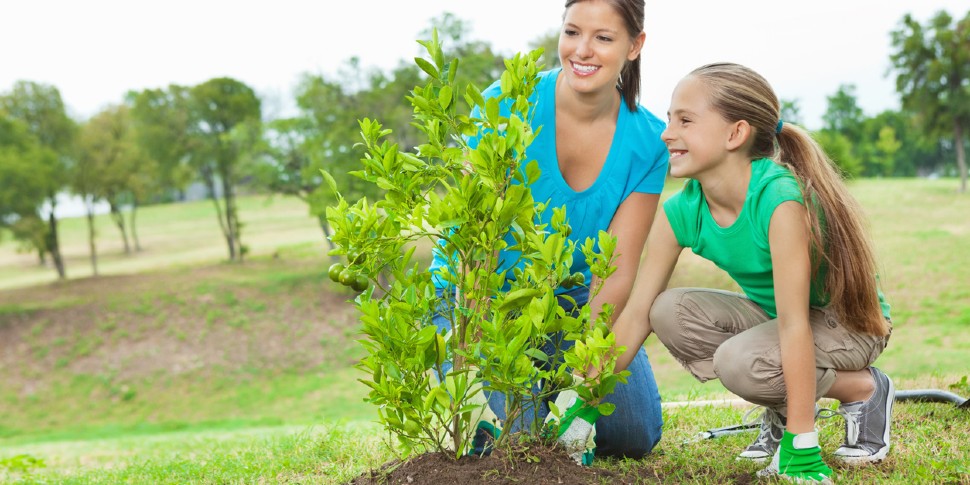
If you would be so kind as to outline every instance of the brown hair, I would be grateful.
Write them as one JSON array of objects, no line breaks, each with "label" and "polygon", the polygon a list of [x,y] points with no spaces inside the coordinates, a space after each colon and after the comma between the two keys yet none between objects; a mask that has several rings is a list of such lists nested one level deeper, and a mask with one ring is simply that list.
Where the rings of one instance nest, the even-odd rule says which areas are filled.
[{"label": "brown hair", "polygon": [[[627,107],[631,112],[636,111],[640,91],[641,63],[640,55],[632,61],[627,61],[622,69],[618,86]],[[634,38],[642,32],[644,27],[644,0],[601,0],[611,6],[623,19],[630,37]],[[564,7],[568,10],[574,4],[590,0],[566,0]]]},{"label": "brown hair", "polygon": [[730,122],[744,120],[752,127],[754,137],[750,154],[752,158],[771,158],[790,169],[799,182],[806,208],[813,252],[812,278],[816,279],[823,260],[827,263],[823,291],[831,306],[845,325],[857,331],[874,335],[886,335],[889,331],[888,323],[882,314],[878,294],[876,257],[861,206],[850,194],[839,171],[807,131],[787,122],[782,124],[780,132],[775,133],[780,121],[780,106],[777,96],[764,78],[749,68],[733,63],[715,63],[700,67],[689,74],[708,86],[711,106]]}]

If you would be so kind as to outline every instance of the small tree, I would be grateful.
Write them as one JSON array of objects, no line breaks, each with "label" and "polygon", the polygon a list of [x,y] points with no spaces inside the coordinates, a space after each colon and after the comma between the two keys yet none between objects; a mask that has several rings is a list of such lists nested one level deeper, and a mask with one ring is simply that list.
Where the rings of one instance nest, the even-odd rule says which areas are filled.
[{"label": "small tree", "polygon": [[[430,41],[421,41],[431,59],[414,59],[430,80],[410,93],[414,123],[428,139],[411,154],[385,139],[391,133],[376,120],[364,119],[359,122],[366,152],[356,176],[386,191],[383,199],[372,203],[364,197],[352,203],[341,197],[334,179],[324,172],[338,201],[326,211],[337,253],[346,255],[350,267],[336,266],[332,275],[363,292],[353,301],[360,312],[367,356],[358,364],[369,376],[360,380],[371,389],[367,400],[378,406],[379,420],[407,452],[414,450],[451,450],[460,457],[469,450],[483,391],[498,391],[507,395],[507,422],[521,416],[525,407],[553,399],[554,393],[570,387],[603,414],[611,414],[614,405],[600,402],[627,373],[614,374],[613,337],[607,329],[611,308],[594,318],[588,304],[569,314],[558,303],[554,290],[561,285],[583,284],[584,276],[569,274],[576,243],[568,240],[569,227],[564,209],[535,202],[527,186],[539,176],[537,164],[524,156],[535,135],[528,123],[541,49],[506,60],[501,80],[502,96],[486,100],[470,85],[462,98],[481,113],[480,119],[457,113],[459,96],[454,87],[459,59],[446,63],[435,30]],[[594,275],[604,281],[611,273],[615,239],[601,231],[598,241],[586,240],[581,249]],[[433,275],[413,258],[418,241],[431,241],[449,260],[452,271]],[[539,348],[558,332],[576,344],[550,358]],[[519,254],[512,281],[499,271],[498,251]],[[430,318],[444,307],[453,308],[444,314],[451,319],[452,331],[445,335],[438,333]],[[432,281],[433,276],[445,279],[455,290],[454,294],[438,297]],[[536,224],[538,214],[551,210],[551,225]],[[529,429],[531,437],[543,436],[541,423],[533,422]],[[496,447],[522,436],[505,433],[498,438]],[[585,376],[575,385],[571,371]],[[601,369],[595,377],[585,374],[589,368]],[[533,392],[534,383],[546,383],[538,393]],[[473,149],[465,137],[478,137]]]},{"label": "small tree", "polygon": [[928,134],[943,135],[949,131],[952,135],[960,181],[959,192],[966,192],[968,173],[963,140],[970,125],[970,10],[960,19],[955,19],[944,11],[940,11],[923,26],[909,14],[905,15],[897,29],[891,33],[893,47],[897,50],[890,56],[896,75],[896,89],[901,95],[903,107],[918,114],[921,125]]},{"label": "small tree", "polygon": [[[43,175],[39,179],[43,182],[42,192],[46,198],[45,209],[38,210],[36,217],[48,219],[42,234],[15,232],[20,237],[32,242],[42,242],[37,249],[42,254],[49,253],[60,280],[66,279],[66,270],[60,247],[59,225],[56,215],[57,196],[67,185],[71,162],[70,156],[76,129],[75,123],[67,114],[59,90],[54,86],[28,81],[17,81],[9,94],[0,95],[0,111],[5,111],[10,118],[20,121],[27,130],[46,151],[55,156],[39,158],[35,173]],[[29,224],[30,230],[41,229],[37,224]],[[24,216],[30,219],[36,216]]]}]

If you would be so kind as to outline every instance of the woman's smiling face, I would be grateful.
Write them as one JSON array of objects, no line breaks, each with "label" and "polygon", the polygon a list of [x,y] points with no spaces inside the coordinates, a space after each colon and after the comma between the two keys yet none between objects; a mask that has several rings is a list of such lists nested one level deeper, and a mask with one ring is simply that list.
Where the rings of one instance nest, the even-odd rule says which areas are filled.
[{"label": "woman's smiling face", "polygon": [[642,42],[632,38],[628,33],[623,19],[608,2],[597,0],[588,0],[573,4],[566,11],[559,40],[559,55],[566,81],[575,90],[581,93],[597,91],[606,88],[613,89],[616,85],[625,63],[637,58]]}]

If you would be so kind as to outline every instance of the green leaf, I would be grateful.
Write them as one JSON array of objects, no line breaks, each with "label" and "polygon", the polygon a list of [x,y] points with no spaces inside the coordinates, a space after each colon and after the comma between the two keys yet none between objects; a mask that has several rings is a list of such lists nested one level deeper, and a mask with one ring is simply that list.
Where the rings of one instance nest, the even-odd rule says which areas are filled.
[{"label": "green leaf", "polygon": [[479,89],[471,84],[466,86],[466,94],[472,101],[472,106],[484,107],[485,103],[485,100]]},{"label": "green leaf", "polygon": [[520,308],[526,304],[532,299],[541,295],[541,291],[533,288],[523,288],[509,292],[502,301],[498,309],[499,312],[504,313]]},{"label": "green leaf", "polygon": [[438,96],[438,100],[442,107],[446,109],[451,105],[452,100],[453,90],[450,86],[447,85],[442,87],[440,91]]},{"label": "green leaf", "polygon": [[426,60],[422,58],[416,57],[414,59],[416,64],[426,73],[430,76],[435,79],[439,79],[439,72],[437,68],[432,64]]},{"label": "green leaf", "polygon": [[486,119],[490,124],[497,125],[499,121],[500,106],[498,100],[495,98],[489,98],[485,103]]},{"label": "green leaf", "polygon": [[320,169],[321,174],[331,190],[335,194],[339,196],[339,193],[337,189],[337,185],[335,180],[329,173],[329,172],[324,169]]},{"label": "green leaf", "polygon": [[608,416],[612,414],[615,410],[616,406],[612,403],[604,402],[596,406],[598,412],[603,416]]},{"label": "green leaf", "polygon": [[448,71],[448,84],[454,84],[457,75],[459,63],[459,58],[454,58],[451,62]]}]

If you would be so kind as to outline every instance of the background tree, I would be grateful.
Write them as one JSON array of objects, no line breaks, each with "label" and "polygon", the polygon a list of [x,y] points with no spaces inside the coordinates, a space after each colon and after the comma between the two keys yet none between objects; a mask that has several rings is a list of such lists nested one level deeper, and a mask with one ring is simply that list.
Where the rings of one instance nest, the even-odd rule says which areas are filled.
[{"label": "background tree", "polygon": [[[104,170],[102,166],[101,154],[102,148],[96,140],[96,134],[91,132],[93,120],[81,125],[77,143],[77,157],[70,181],[71,191],[82,199],[84,204],[88,229],[89,257],[91,263],[93,276],[99,276],[96,239],[97,233],[94,221],[95,211],[95,204],[102,199],[104,180]],[[127,249],[127,238],[124,243]]]},{"label": "background tree", "polygon": [[39,216],[39,210],[46,198],[48,171],[55,166],[56,154],[41,145],[20,121],[12,119],[0,109],[0,182],[0,222],[0,228],[6,228],[26,247],[39,251],[42,263],[45,252],[43,248],[46,226]]},{"label": "background tree", "polygon": [[560,33],[559,29],[548,32],[530,43],[530,49],[543,48],[543,53],[540,59],[544,69],[551,69],[560,67],[560,61],[558,53],[558,45]]},{"label": "background tree", "polygon": [[[67,186],[71,152],[76,130],[76,124],[67,114],[59,91],[56,87],[29,81],[17,81],[9,93],[0,97],[0,109],[4,110],[8,116],[20,121],[35,138],[42,147],[48,149],[54,156],[41,156],[37,161],[45,165],[36,169],[45,173],[42,190],[45,200],[45,206],[38,208],[37,216],[48,220],[42,234],[26,236],[33,241],[42,241],[42,247],[36,248],[42,253],[49,253],[60,279],[67,278],[59,243],[58,222],[56,217],[57,197]],[[32,227],[39,228],[35,223]]]},{"label": "background tree", "polygon": [[916,115],[906,111],[887,110],[875,116],[866,120],[864,128],[865,137],[871,139],[878,138],[878,134],[884,127],[891,127],[900,146],[893,156],[892,167],[892,176],[926,176],[940,172],[943,167],[943,161],[945,157],[943,146],[939,141],[939,137],[933,136],[927,136],[918,124]]},{"label": "background tree", "polygon": [[[191,163],[197,168],[215,206],[221,229],[227,243],[230,261],[241,261],[246,250],[241,241],[241,228],[236,201],[236,190],[244,174],[241,166],[253,149],[259,137],[255,134],[260,130],[261,116],[260,101],[253,90],[242,82],[229,78],[215,78],[190,89],[190,115],[189,135],[196,140],[190,153]],[[220,206],[219,193],[223,201]]]},{"label": "background tree", "polygon": [[879,129],[877,140],[873,145],[874,150],[872,154],[868,159],[871,163],[866,166],[866,173],[871,174],[885,176],[889,176],[893,174],[895,157],[903,144],[897,139],[895,130],[889,126],[884,126]]},{"label": "background tree", "polygon": [[839,132],[830,130],[820,130],[812,134],[825,152],[839,168],[844,176],[851,178],[861,175],[862,170],[862,165],[852,152],[852,143],[846,136]]},{"label": "background tree", "polygon": [[965,193],[967,186],[967,170],[964,145],[964,137],[970,124],[970,10],[957,22],[945,11],[940,11],[924,26],[908,14],[902,19],[898,28],[891,33],[892,42],[895,52],[891,55],[892,67],[896,72],[896,88],[902,98],[903,107],[919,115],[920,124],[928,134],[941,136],[951,132],[960,179],[960,191]]},{"label": "background tree", "polygon": [[146,161],[138,147],[132,128],[130,108],[124,105],[107,107],[83,125],[78,140],[78,168],[75,172],[76,188],[84,188],[76,184],[84,183],[88,190],[89,199],[101,199],[108,203],[112,220],[119,229],[125,253],[130,255],[129,232],[136,239],[134,227],[128,227],[122,210],[127,205],[132,213],[137,209],[136,195],[143,196],[143,181],[152,175],[152,164]]},{"label": "background tree", "polygon": [[190,155],[194,148],[195,141],[189,136],[190,114],[190,103],[189,88],[177,85],[171,85],[165,89],[149,89],[138,92],[129,92],[126,98],[126,104],[130,107],[135,139],[142,153],[155,169],[153,177],[154,183],[140,191],[141,196],[138,200],[147,200],[153,197],[163,200],[184,199],[184,189],[193,180],[194,172],[189,163]]},{"label": "background tree", "polygon": [[[270,142],[277,152],[276,163],[279,169],[277,186],[292,194],[305,194],[305,199],[310,205],[310,210],[320,223],[325,235],[329,236],[329,230],[325,220],[325,207],[333,200],[331,194],[323,189],[319,169],[327,169],[347,191],[357,197],[376,195],[366,185],[348,173],[359,168],[358,161],[363,153],[354,141],[359,128],[356,121],[362,112],[363,93],[373,85],[377,91],[387,91],[392,78],[376,73],[367,81],[358,60],[352,58],[336,77],[356,81],[352,83],[337,82],[322,75],[304,75],[296,90],[296,101],[301,115],[294,120],[271,123],[271,134],[276,138]],[[301,156],[297,158],[291,155],[285,162],[279,158],[285,143],[298,144]],[[399,102],[384,105],[384,111],[392,118],[398,118]]]},{"label": "background tree", "polygon": [[[401,146],[412,147],[421,143],[422,134],[413,124],[411,107],[405,102],[414,86],[424,83],[428,76],[413,63],[402,63],[388,72],[362,67],[358,58],[352,58],[332,77],[316,74],[304,74],[295,90],[299,116],[268,122],[265,136],[268,164],[262,168],[260,178],[275,192],[294,195],[309,203],[311,212],[318,220],[329,243],[330,232],[325,215],[325,208],[335,201],[333,193],[321,186],[320,169],[330,172],[346,197],[375,199],[383,196],[383,189],[373,184],[368,184],[350,174],[360,168],[360,159],[366,154],[358,142],[360,129],[358,120],[374,113],[380,113],[385,127],[391,130]],[[446,55],[461,58],[463,69],[455,82],[463,91],[469,84],[481,89],[498,77],[504,68],[503,61],[486,42],[465,39],[468,24],[448,13],[431,23],[438,26]]]},{"label": "background tree", "polygon": [[841,84],[834,95],[827,97],[827,108],[822,117],[823,121],[823,129],[834,131],[841,133],[853,141],[860,139],[862,122],[865,118],[863,110],[859,107],[855,93],[856,87],[852,84]]}]

